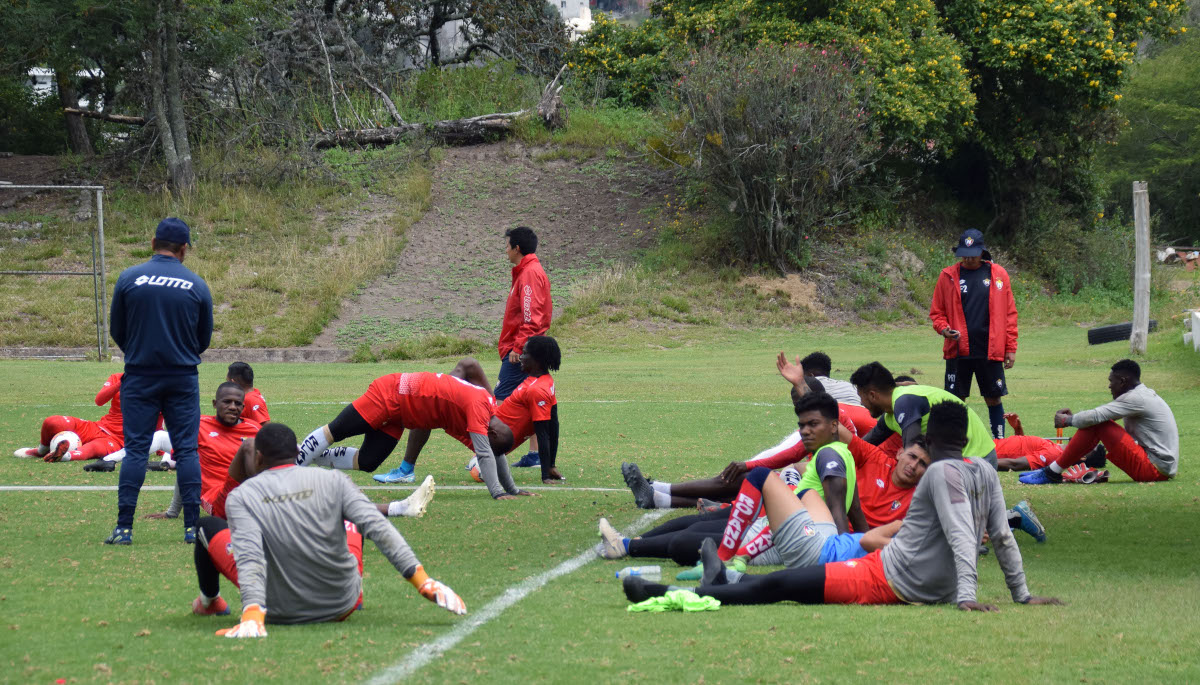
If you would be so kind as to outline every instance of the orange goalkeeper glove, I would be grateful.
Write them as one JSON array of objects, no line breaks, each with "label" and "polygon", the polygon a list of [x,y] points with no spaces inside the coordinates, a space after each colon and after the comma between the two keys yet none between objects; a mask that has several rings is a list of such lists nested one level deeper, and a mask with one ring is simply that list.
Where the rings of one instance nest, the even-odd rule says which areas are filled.
[{"label": "orange goalkeeper glove", "polygon": [[241,616],[241,622],[233,628],[218,630],[216,635],[228,638],[252,638],[267,637],[265,626],[265,609],[256,604],[251,604],[244,607]]}]

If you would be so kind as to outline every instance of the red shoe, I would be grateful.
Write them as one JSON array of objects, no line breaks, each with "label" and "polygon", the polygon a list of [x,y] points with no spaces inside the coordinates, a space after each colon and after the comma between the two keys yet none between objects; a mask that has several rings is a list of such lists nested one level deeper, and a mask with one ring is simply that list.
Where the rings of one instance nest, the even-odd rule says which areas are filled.
[{"label": "red shoe", "polygon": [[42,459],[46,462],[57,462],[61,460],[70,452],[71,448],[70,441],[65,439],[60,441],[54,450],[45,454]]},{"label": "red shoe", "polygon": [[202,596],[198,596],[193,602],[192,607],[193,614],[203,616],[219,615],[222,616],[230,614],[230,609],[226,601],[219,596],[206,603]]}]

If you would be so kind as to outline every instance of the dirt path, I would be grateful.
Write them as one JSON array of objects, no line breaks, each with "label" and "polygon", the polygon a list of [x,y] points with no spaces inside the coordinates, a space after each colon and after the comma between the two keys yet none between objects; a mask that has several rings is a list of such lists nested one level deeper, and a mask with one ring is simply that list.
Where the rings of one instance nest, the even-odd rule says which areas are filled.
[{"label": "dirt path", "polygon": [[314,341],[312,347],[352,347],[362,342],[377,344],[435,332],[496,339],[510,280],[510,265],[505,258],[503,230],[520,225],[532,226],[539,236],[538,254],[551,280],[556,315],[569,300],[570,285],[652,243],[647,217],[672,189],[669,175],[622,161],[598,158],[581,163],[561,160],[537,161],[551,156],[546,149],[529,149],[512,142],[447,150],[434,172],[431,209],[407,233],[407,244],[393,270],[342,304],[340,316]]}]

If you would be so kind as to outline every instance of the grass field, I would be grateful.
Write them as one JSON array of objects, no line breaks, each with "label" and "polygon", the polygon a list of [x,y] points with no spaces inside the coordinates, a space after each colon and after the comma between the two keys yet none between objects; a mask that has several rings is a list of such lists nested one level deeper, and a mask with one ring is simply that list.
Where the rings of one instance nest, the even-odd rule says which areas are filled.
[{"label": "grass field", "polygon": [[[699,615],[632,615],[612,573],[627,563],[595,560],[543,586],[405,679],[414,682],[841,682],[1183,682],[1200,680],[1200,591],[1195,549],[1200,527],[1195,451],[1200,445],[1200,358],[1183,349],[1174,330],[1153,335],[1142,378],[1170,402],[1180,423],[1183,453],[1178,478],[1165,484],[1136,485],[1120,474],[1107,486],[1021,487],[1013,474],[1001,474],[1008,502],[1029,498],[1050,531],[1044,546],[1018,533],[1032,592],[1063,597],[1065,607],[1022,607],[1011,604],[993,558],[980,560],[980,599],[1001,605],[999,614],[966,614],[949,607],[730,607]],[[641,517],[616,468],[622,460],[637,460],[648,475],[668,480],[706,476],[775,442],[792,428],[794,417],[772,363],[775,352],[825,349],[835,360],[834,376],[844,378],[859,363],[876,359],[936,386],[941,376],[940,344],[927,329],[901,328],[881,333],[861,328],[838,334],[727,330],[668,349],[631,343],[616,351],[594,344],[581,352],[564,339],[565,366],[556,377],[563,427],[559,464],[572,487],[615,488],[611,491],[541,490],[541,498],[493,503],[482,491],[441,489],[424,519],[395,521],[432,575],[450,584],[476,613],[513,586],[575,557],[596,542],[596,519],[605,515],[623,528]],[[139,521],[131,549],[100,545],[115,521],[114,491],[0,491],[0,682],[156,682],[367,681],[465,622],[422,600],[369,543],[366,552],[365,608],[344,623],[272,628],[264,641],[216,639],[212,632],[234,621],[191,616],[190,603],[197,593],[191,548],[181,542],[181,522]],[[1079,327],[1025,329],[1006,407],[1021,413],[1030,432],[1049,433],[1051,413],[1062,406],[1082,409],[1106,401],[1106,368],[1127,350],[1122,344],[1088,348]],[[52,412],[98,418],[90,400],[113,366],[90,363],[7,362],[0,364],[0,442],[6,451],[34,444],[41,419]],[[448,359],[375,365],[260,365],[255,369],[274,416],[303,434],[326,421],[383,372],[450,368]],[[116,474],[84,474],[78,464],[48,464],[2,456],[0,485],[116,485]],[[440,433],[427,446],[417,473],[433,473],[441,486],[471,484],[462,467],[469,454]],[[202,399],[212,394],[224,370],[213,364],[201,369]],[[170,492],[143,492],[142,513],[164,508]],[[517,471],[518,482],[536,485],[536,469]],[[150,473],[148,485],[170,485],[171,475]],[[406,492],[367,492],[377,502]],[[226,585],[223,593],[238,612],[237,592]],[[679,570],[665,561],[664,575]]]}]

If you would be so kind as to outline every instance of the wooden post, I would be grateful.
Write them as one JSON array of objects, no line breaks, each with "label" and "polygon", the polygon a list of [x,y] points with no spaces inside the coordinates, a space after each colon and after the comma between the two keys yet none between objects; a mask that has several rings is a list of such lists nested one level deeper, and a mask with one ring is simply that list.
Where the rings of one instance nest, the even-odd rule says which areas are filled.
[{"label": "wooden post", "polygon": [[1150,253],[1150,215],[1147,182],[1133,182],[1133,208],[1135,228],[1136,253],[1134,279],[1134,307],[1130,345],[1130,353],[1136,355],[1144,355],[1147,348],[1151,270]]}]

